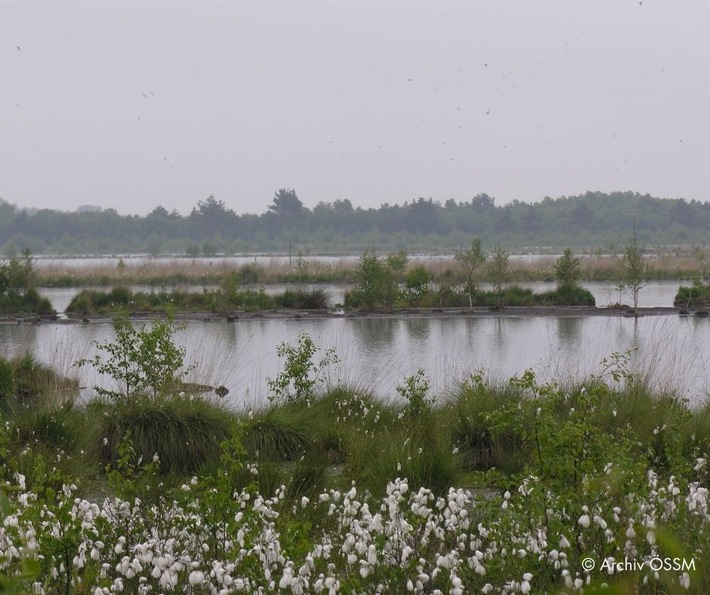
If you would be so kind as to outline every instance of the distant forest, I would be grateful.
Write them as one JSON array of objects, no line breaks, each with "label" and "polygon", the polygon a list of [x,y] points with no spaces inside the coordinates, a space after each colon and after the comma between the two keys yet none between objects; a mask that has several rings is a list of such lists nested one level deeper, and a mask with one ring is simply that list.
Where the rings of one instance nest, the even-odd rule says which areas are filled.
[{"label": "distant forest", "polygon": [[422,198],[399,205],[382,204],[378,209],[354,207],[348,199],[320,203],[312,209],[305,208],[293,189],[281,189],[276,192],[267,213],[238,215],[223,202],[212,196],[198,202],[187,217],[159,206],[146,216],[120,215],[115,210],[90,207],[71,212],[52,210],[21,209],[0,199],[0,249],[6,254],[28,249],[34,254],[75,255],[104,254],[180,254],[194,256],[242,253],[273,252],[311,254],[358,253],[369,247],[384,252],[404,249],[410,252],[446,252],[470,246],[472,237],[479,237],[488,246],[500,245],[511,251],[554,251],[567,246],[580,251],[618,251],[635,232],[640,242],[648,249],[660,246],[706,246],[710,229],[710,203],[677,199],[662,199],[631,192],[600,193],[592,192],[577,196],[544,199],[537,203],[512,202],[498,207],[488,194],[478,194],[466,203],[449,200],[444,203]]}]

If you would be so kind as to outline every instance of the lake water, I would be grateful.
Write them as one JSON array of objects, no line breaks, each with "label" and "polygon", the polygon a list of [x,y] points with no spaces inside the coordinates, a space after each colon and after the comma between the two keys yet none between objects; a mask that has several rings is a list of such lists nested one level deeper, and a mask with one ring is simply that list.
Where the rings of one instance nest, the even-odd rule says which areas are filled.
[{"label": "lake water", "polygon": [[[633,351],[629,367],[645,374],[660,388],[674,388],[694,403],[702,403],[710,391],[708,356],[710,349],[710,318],[651,316],[638,319],[611,317],[522,317],[502,316],[435,318],[334,318],[318,320],[257,319],[215,322],[192,321],[175,335],[177,342],[186,348],[188,360],[196,365],[192,380],[229,387],[228,400],[236,407],[249,407],[264,403],[268,393],[266,379],[275,376],[282,367],[275,349],[282,342],[295,343],[300,333],[308,333],[321,348],[334,348],[342,362],[330,373],[330,381],[344,381],[385,398],[396,398],[396,385],[420,368],[424,369],[436,394],[442,395],[473,372],[483,370],[494,379],[506,379],[531,367],[544,379],[571,380],[602,372],[601,361],[615,352]],[[45,324],[0,325],[0,352],[7,357],[26,350],[61,371],[78,376],[82,385],[89,387],[106,381],[87,368],[71,368],[72,361],[97,353],[93,342],[113,339],[110,324]],[[641,306],[671,306],[679,282],[650,283],[641,293]],[[617,301],[613,291],[606,284],[587,284],[601,306]],[[44,290],[59,310],[77,290]],[[543,290],[543,284],[535,284],[535,290]]]}]

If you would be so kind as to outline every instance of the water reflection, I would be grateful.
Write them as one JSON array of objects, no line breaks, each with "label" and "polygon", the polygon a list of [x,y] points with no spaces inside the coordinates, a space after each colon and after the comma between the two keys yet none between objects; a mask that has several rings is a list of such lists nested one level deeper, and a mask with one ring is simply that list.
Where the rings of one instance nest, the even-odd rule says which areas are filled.
[{"label": "water reflection", "polygon": [[559,317],[557,320],[558,338],[562,346],[569,348],[573,346],[580,339],[583,320],[581,317]]},{"label": "water reflection", "polygon": [[393,318],[370,318],[368,319],[353,319],[351,325],[349,325],[352,329],[357,341],[366,351],[370,349],[376,350],[381,347],[390,347],[394,341],[395,333],[400,321]]},{"label": "water reflection", "polygon": [[[333,377],[387,397],[397,396],[394,387],[421,367],[426,372],[436,393],[442,393],[479,368],[502,381],[531,367],[543,380],[581,378],[601,371],[600,362],[615,352],[633,351],[629,369],[653,377],[658,387],[674,385],[696,403],[706,397],[709,379],[710,319],[684,318],[673,316],[634,318],[588,317],[456,317],[444,318],[354,318],[277,320],[268,318],[240,319],[230,322],[190,322],[175,336],[178,343],[186,348],[189,362],[196,364],[195,379],[228,387],[232,404],[264,403],[267,395],[266,379],[276,375],[282,366],[275,349],[282,342],[294,343],[300,333],[306,332],[323,348],[334,347],[342,361]],[[97,353],[92,342],[112,339],[111,324],[82,324],[0,325],[0,352],[5,358],[27,351],[60,370],[79,375],[81,384],[88,387],[101,381],[88,367],[72,371],[71,362]]]},{"label": "water reflection", "polygon": [[431,326],[425,318],[410,318],[403,320],[405,329],[406,329],[408,338],[412,341],[419,342],[427,340]]}]

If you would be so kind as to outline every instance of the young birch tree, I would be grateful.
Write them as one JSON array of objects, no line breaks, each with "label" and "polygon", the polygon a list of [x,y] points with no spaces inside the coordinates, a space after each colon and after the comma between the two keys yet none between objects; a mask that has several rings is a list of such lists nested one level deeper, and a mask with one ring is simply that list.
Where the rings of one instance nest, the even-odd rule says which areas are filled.
[{"label": "young birch tree", "polygon": [[457,252],[454,257],[455,260],[463,270],[465,277],[465,290],[469,299],[469,307],[473,308],[473,295],[476,290],[476,276],[478,271],[485,263],[487,259],[487,255],[482,248],[480,239],[476,238],[472,242],[471,248],[466,250]]},{"label": "young birch tree", "polygon": [[499,309],[503,307],[504,293],[504,285],[508,278],[509,253],[500,246],[496,246],[490,256],[490,258],[487,262],[487,269],[488,277],[493,286],[493,288],[496,298],[496,308]]},{"label": "young birch tree", "polygon": [[625,293],[632,299],[634,314],[638,314],[637,310],[640,290],[646,285],[648,267],[643,255],[635,230],[633,236],[625,246],[624,253],[620,261],[621,267],[623,288]]}]

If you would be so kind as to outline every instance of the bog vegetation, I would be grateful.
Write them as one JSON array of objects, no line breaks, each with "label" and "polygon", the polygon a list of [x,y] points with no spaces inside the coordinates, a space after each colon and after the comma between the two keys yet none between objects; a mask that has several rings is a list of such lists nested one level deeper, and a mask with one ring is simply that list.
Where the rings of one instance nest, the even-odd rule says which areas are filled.
[{"label": "bog vegetation", "polygon": [[[674,277],[694,280],[691,287],[681,286],[675,301],[676,308],[705,311],[708,303],[702,254],[680,260],[665,256],[653,258],[643,252],[635,234],[618,257],[579,258],[567,247],[558,258],[547,258],[531,264],[512,263],[508,251],[498,244],[488,253],[478,238],[474,238],[470,248],[456,251],[451,259],[423,261],[409,258],[404,250],[379,257],[374,249],[367,249],[357,261],[332,265],[314,263],[299,255],[293,264],[273,270],[255,262],[235,267],[224,266],[209,274],[175,272],[176,262],[170,265],[171,269],[142,267],[130,273],[123,259],[112,270],[97,273],[89,269],[85,274],[39,273],[35,259],[29,251],[0,264],[0,314],[51,317],[56,315],[49,301],[38,294],[37,283],[52,285],[112,285],[110,289],[82,289],[74,297],[65,312],[74,316],[115,315],[122,312],[173,314],[183,312],[233,313],[264,310],[326,310],[345,308],[353,310],[389,312],[406,308],[481,308],[500,309],[506,306],[594,306],[594,297],[581,284],[582,280],[607,279],[615,284],[619,302],[627,297],[636,312],[640,293],[650,279]],[[521,286],[520,281],[556,281],[556,289],[540,293]],[[324,283],[344,285],[351,288],[345,292],[344,304],[334,303]],[[126,286],[131,283],[157,285],[158,289],[135,291]],[[278,292],[266,289],[273,283],[286,283],[288,287]],[[169,286],[196,284],[203,286],[201,291]]]},{"label": "bog vegetation", "polygon": [[[457,253],[454,262],[462,268],[452,274],[445,274],[435,282],[434,276],[421,264],[409,265],[406,253],[402,252],[381,257],[372,250],[364,251],[353,271],[353,288],[345,293],[344,307],[348,309],[390,312],[397,308],[488,307],[499,309],[505,306],[556,305],[594,305],[594,299],[590,292],[579,285],[580,261],[568,250],[554,262],[550,273],[557,280],[557,289],[535,295],[532,290],[510,284],[508,253],[499,246],[488,256],[480,247],[480,240],[475,240],[481,261],[480,274],[468,266],[465,252]],[[190,311],[227,313],[241,311],[291,309],[326,310],[344,305],[332,303],[328,291],[322,287],[300,284],[279,293],[268,294],[262,286],[259,290],[252,288],[253,278],[260,275],[249,265],[246,270],[234,271],[227,275],[220,287],[197,292],[176,289],[145,292],[133,291],[125,287],[115,287],[108,291],[82,290],[72,300],[65,312],[72,315],[98,315],[127,311],[135,313],[156,312],[164,313]],[[491,285],[490,291],[479,288],[485,281]],[[305,274],[308,266],[303,264]]]},{"label": "bog vegetation", "polygon": [[0,314],[15,313],[19,312],[40,315],[51,315],[56,314],[47,299],[40,296],[36,288],[36,271],[33,259],[29,250],[25,250],[21,256],[13,256],[5,262],[0,262]]},{"label": "bog vegetation", "polygon": [[[224,399],[189,389],[183,351],[171,341],[175,326],[170,320],[137,327],[119,317],[113,340],[97,344],[99,356],[76,364],[96,367],[103,379],[86,403],[45,391],[50,373],[26,357],[0,363],[3,411],[0,442],[2,524],[0,528],[0,588],[15,593],[230,593],[235,592],[336,593],[364,592],[483,593],[589,592],[595,589],[613,593],[706,592],[710,584],[710,512],[708,508],[708,456],[710,449],[710,405],[691,410],[678,393],[652,394],[644,380],[628,370],[629,354],[614,354],[600,364],[598,373],[582,382],[541,383],[530,370],[502,383],[489,382],[484,371],[474,371],[448,395],[432,395],[425,370],[403,379],[394,395],[373,395],[354,386],[327,383],[325,371],[337,358],[303,334],[296,343],[278,346],[284,370],[268,382],[269,404],[257,410],[227,408]],[[574,261],[559,262],[574,277]]]}]

